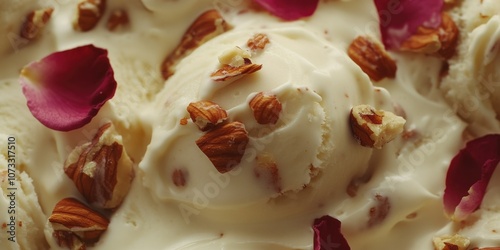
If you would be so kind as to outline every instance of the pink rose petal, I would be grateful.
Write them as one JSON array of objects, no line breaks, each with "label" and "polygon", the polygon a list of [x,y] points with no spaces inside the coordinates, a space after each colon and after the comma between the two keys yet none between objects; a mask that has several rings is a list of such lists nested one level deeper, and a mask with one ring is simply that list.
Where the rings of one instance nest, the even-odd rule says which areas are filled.
[{"label": "pink rose petal", "polygon": [[441,23],[441,13],[443,6],[443,0],[375,0],[375,4],[378,11],[378,15],[380,20],[380,28],[384,45],[385,45],[386,49],[398,49],[403,42],[416,33],[418,27],[422,25],[429,28],[437,28]]},{"label": "pink rose petal", "polygon": [[310,16],[314,13],[318,5],[319,0],[254,0],[272,14],[285,20],[294,20]]},{"label": "pink rose petal", "polygon": [[79,128],[90,122],[107,100],[113,97],[117,84],[114,78],[114,74],[107,56],[107,50],[89,45],[54,53],[38,61],[32,62],[22,69],[19,80],[29,108],[34,117],[47,127],[58,131],[67,131]]},{"label": "pink rose petal", "polygon": [[348,243],[344,237],[341,232],[341,222],[334,218],[327,215],[316,219],[315,218],[313,227],[314,235],[314,245],[313,250],[350,250]]},{"label": "pink rose petal", "polygon": [[446,185],[443,200],[445,212],[454,220],[459,221],[466,219],[472,213],[479,208],[485,194],[487,186],[495,169],[500,164],[500,134],[492,134],[471,141],[467,143],[465,148],[460,151],[452,160],[446,176]]}]

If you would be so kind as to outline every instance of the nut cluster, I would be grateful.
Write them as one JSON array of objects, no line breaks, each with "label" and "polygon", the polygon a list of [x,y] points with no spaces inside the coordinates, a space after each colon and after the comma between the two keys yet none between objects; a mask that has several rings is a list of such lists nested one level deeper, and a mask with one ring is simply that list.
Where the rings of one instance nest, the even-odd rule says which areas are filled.
[{"label": "nut cluster", "polygon": [[390,112],[381,110],[377,110],[368,105],[357,105],[352,108],[350,114],[350,125],[354,136],[361,145],[367,147],[372,147],[380,149],[387,143],[394,139],[405,130],[404,129],[405,119]]},{"label": "nut cluster", "polygon": [[[133,164],[123,148],[121,139],[110,122],[100,127],[91,141],[75,148],[67,158],[64,168],[66,175],[72,180],[79,191],[90,205],[100,209],[116,209],[122,202],[129,190],[134,176]],[[49,219],[54,229],[54,236],[57,240],[59,245],[68,247],[72,249],[85,249],[86,244],[93,244],[107,228],[109,220],[90,207],[73,198],[66,198],[57,203]]]},{"label": "nut cluster", "polygon": [[217,82],[223,82],[228,83],[233,82],[239,79],[244,76],[255,72],[261,69],[263,65],[257,64],[253,64],[250,58],[252,56],[248,52],[238,47],[234,48],[224,52],[219,57],[220,68],[211,74],[211,79]]}]

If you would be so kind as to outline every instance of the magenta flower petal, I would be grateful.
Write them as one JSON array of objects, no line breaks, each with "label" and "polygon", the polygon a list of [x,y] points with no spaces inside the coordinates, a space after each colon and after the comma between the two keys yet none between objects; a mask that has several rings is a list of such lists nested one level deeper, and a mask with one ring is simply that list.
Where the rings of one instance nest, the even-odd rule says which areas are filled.
[{"label": "magenta flower petal", "polygon": [[294,20],[310,16],[314,13],[318,5],[319,0],[253,0],[256,2],[272,14],[285,20]]},{"label": "magenta flower petal", "polygon": [[465,148],[460,151],[452,160],[446,176],[446,186],[443,199],[444,208],[446,213],[454,220],[460,221],[465,219],[469,215],[479,208],[485,194],[487,186],[495,169],[500,164],[500,134],[492,134],[471,141],[467,143]]},{"label": "magenta flower petal", "polygon": [[347,241],[344,237],[341,232],[341,222],[335,218],[325,215],[325,216],[315,219],[313,227],[314,235],[314,246],[313,250],[350,250],[350,248]]},{"label": "magenta flower petal", "polygon": [[377,9],[380,22],[380,28],[383,42],[387,50],[388,49],[398,49],[403,42],[416,33],[418,27],[422,25],[429,28],[437,28],[441,23],[441,13],[443,6],[443,0],[401,0],[397,1],[393,0],[375,0],[375,4]]},{"label": "magenta flower petal", "polygon": [[79,128],[90,122],[107,100],[113,97],[117,84],[114,78],[114,74],[107,55],[107,50],[89,45],[54,53],[38,61],[32,62],[22,69],[19,80],[29,108],[34,117],[47,127],[58,131],[67,131]]}]

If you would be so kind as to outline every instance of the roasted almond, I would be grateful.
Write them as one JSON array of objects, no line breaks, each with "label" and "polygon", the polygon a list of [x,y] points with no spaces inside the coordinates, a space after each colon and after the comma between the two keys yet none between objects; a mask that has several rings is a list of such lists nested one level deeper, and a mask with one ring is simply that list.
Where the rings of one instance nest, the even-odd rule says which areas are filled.
[{"label": "roasted almond", "polygon": [[118,135],[111,123],[107,123],[98,130],[92,141],[77,147],[71,152],[65,164],[65,172],[67,176],[71,178],[80,192],[89,203],[98,207],[108,209],[113,209],[119,206],[130,189],[131,183],[134,177],[133,163],[123,149],[121,136]]},{"label": "roasted almond", "polygon": [[165,80],[175,73],[175,67],[180,60],[191,53],[196,48],[213,38],[225,32],[231,28],[222,17],[218,11],[214,9],[205,12],[200,15],[189,27],[181,39],[180,43],[177,46],[166,58],[161,65],[161,72]]},{"label": "roasted almond", "polygon": [[260,92],[255,95],[249,103],[249,105],[253,112],[254,117],[259,124],[276,124],[279,118],[282,109],[282,105],[275,95],[269,94],[265,94],[264,92]]},{"label": "roasted almond", "polygon": [[389,55],[385,50],[382,45],[365,36],[358,36],[350,45],[348,49],[348,54],[351,59],[374,81],[379,81],[386,77],[390,78],[394,78],[397,70],[397,66],[395,62]]},{"label": "roasted almond", "polygon": [[188,104],[190,105],[187,108],[188,113],[189,113],[192,120],[202,131],[206,131],[225,121],[227,118],[227,114],[225,110],[221,108],[218,104],[210,101],[199,101]]},{"label": "roasted almond", "polygon": [[352,108],[350,114],[350,123],[353,134],[355,138],[359,143],[361,145],[367,147],[372,147],[380,149],[387,143],[394,139],[403,132],[404,126],[406,122],[404,118],[398,116],[390,112],[381,110],[376,110],[372,107],[368,105],[359,105]]},{"label": "roasted almond", "polygon": [[76,16],[73,22],[73,26],[75,30],[82,31],[88,31],[94,28],[97,24],[103,15],[105,10],[106,4],[106,0],[80,0],[77,6]]},{"label": "roasted almond", "polygon": [[54,229],[54,234],[60,246],[65,245],[72,248],[76,245],[83,243],[88,244],[92,244],[98,241],[100,237],[107,229],[110,221],[105,217],[79,201],[73,198],[65,198],[58,202],[55,206],[50,217],[48,219]]},{"label": "roasted almond", "polygon": [[50,19],[53,12],[53,8],[45,8],[43,9],[35,10],[31,12],[27,15],[23,24],[21,27],[20,36],[25,39],[32,40],[38,37],[40,33],[43,29]]},{"label": "roasted almond", "polygon": [[215,128],[209,131],[197,140],[196,143],[200,149],[209,159],[220,173],[225,173],[231,170],[239,164],[245,152],[246,147],[249,141],[248,133],[245,128],[244,124],[240,122],[231,122]]}]

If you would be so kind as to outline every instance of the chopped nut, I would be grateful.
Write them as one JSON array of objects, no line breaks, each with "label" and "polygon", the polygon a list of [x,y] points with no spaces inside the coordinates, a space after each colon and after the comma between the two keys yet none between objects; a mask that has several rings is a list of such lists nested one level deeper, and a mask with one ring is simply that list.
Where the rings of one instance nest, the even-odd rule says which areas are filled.
[{"label": "chopped nut", "polygon": [[281,104],[275,95],[266,94],[260,91],[257,95],[255,95],[249,103],[249,105],[253,112],[255,118],[259,124],[274,124],[278,121],[280,113],[282,109],[282,105]]},{"label": "chopped nut", "polygon": [[245,62],[247,63],[243,65],[238,67],[234,67],[229,65],[224,65],[219,69],[211,74],[211,76],[212,80],[220,82],[227,82],[227,83],[235,81],[239,79],[245,75],[253,73],[261,69],[263,65],[260,65],[254,64],[250,62]]},{"label": "chopped nut", "polygon": [[23,38],[30,40],[36,39],[50,19],[53,12],[53,8],[45,8],[30,12],[27,16],[21,28],[20,35]]},{"label": "chopped nut", "polygon": [[401,45],[400,49],[404,51],[409,51],[419,53],[432,54],[436,54],[445,59],[451,58],[455,52],[458,41],[459,31],[456,25],[449,15],[444,12],[441,14],[442,20],[440,27],[434,29],[421,26],[418,28],[417,33],[409,38]]},{"label": "chopped nut", "polygon": [[450,236],[434,237],[433,242],[435,250],[466,250],[470,244],[470,240],[467,238],[463,236],[459,235],[453,235],[455,236]]},{"label": "chopped nut", "polygon": [[71,152],[65,164],[65,173],[72,179],[80,193],[85,197],[88,202],[101,208],[112,209],[118,207],[121,203],[130,189],[131,183],[134,177],[133,163],[123,149],[121,136],[118,135],[110,123],[101,126],[92,141],[77,147]]},{"label": "chopped nut", "polygon": [[348,49],[348,54],[351,59],[374,81],[379,81],[386,77],[390,78],[394,78],[397,70],[397,66],[394,61],[380,44],[375,42],[371,39],[367,37],[359,36],[351,43]]},{"label": "chopped nut", "polygon": [[103,15],[105,10],[106,4],[106,0],[80,0],[77,7],[77,11],[75,20],[73,22],[73,26],[75,30],[82,31],[88,31],[94,28],[97,24]]},{"label": "chopped nut", "polygon": [[179,125],[187,125],[188,123],[188,118],[185,118],[185,117],[181,119],[179,123],[181,124]]},{"label": "chopped nut", "polygon": [[380,149],[387,143],[394,139],[403,132],[404,126],[406,122],[404,118],[397,116],[391,112],[380,110],[376,110],[372,107],[368,105],[359,105],[352,108],[350,114],[350,123],[352,130],[354,136],[362,146],[372,147]]},{"label": "chopped nut", "polygon": [[195,142],[200,149],[209,159],[220,173],[225,173],[231,170],[239,164],[245,152],[246,147],[249,141],[248,133],[245,128],[244,124],[237,122],[231,122],[215,128],[209,131]]},{"label": "chopped nut", "polygon": [[198,102],[190,103],[187,109],[193,122],[203,131],[206,131],[213,128],[217,125],[222,123],[227,119],[227,115],[226,111],[217,104],[213,102],[209,101],[200,101]]},{"label": "chopped nut", "polygon": [[217,10],[213,9],[201,14],[190,26],[182,37],[180,42],[173,52],[168,55],[161,65],[161,72],[165,80],[175,73],[175,67],[180,60],[191,53],[193,50],[209,40],[225,32],[231,28],[225,21]]},{"label": "chopped nut", "polygon": [[238,67],[242,66],[246,64],[246,61],[250,59],[251,55],[249,52],[238,47],[232,47],[234,48],[224,51],[219,57],[219,63],[222,65],[228,65],[234,67]]},{"label": "chopped nut", "polygon": [[185,170],[181,169],[175,169],[172,174],[172,180],[175,186],[179,187],[183,187],[186,185],[187,181],[187,174]]},{"label": "chopped nut", "polygon": [[65,198],[57,203],[51,215],[48,219],[51,222],[54,229],[54,236],[57,240],[59,245],[69,247],[72,249],[85,249],[83,243],[88,244],[92,244],[98,241],[102,233],[108,228],[109,220],[102,215],[77,200],[73,198]]},{"label": "chopped nut", "polygon": [[118,27],[127,25],[129,22],[129,18],[127,12],[123,10],[114,10],[110,16],[107,22],[107,29],[110,31],[115,31]]},{"label": "chopped nut", "polygon": [[270,42],[268,37],[267,36],[267,35],[260,33],[256,34],[252,37],[252,38],[247,41],[247,46],[253,51],[263,50],[268,43]]},{"label": "chopped nut", "polygon": [[276,163],[273,159],[271,155],[267,154],[262,154],[256,157],[257,164],[254,170],[255,175],[257,178],[261,178],[268,182],[271,188],[277,193],[281,193],[282,190],[281,185],[281,179],[278,168]]},{"label": "chopped nut", "polygon": [[380,223],[385,219],[390,211],[391,206],[388,197],[382,196],[378,194],[375,197],[376,205],[369,210],[369,217],[368,226],[370,227]]}]

